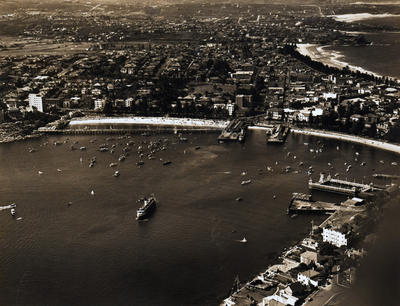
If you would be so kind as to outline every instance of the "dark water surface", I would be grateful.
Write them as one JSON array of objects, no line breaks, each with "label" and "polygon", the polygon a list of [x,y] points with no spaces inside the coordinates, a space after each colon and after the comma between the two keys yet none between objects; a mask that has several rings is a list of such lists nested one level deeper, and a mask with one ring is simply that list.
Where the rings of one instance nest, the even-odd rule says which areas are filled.
[{"label": "dark water surface", "polygon": [[[199,134],[187,135],[189,141],[181,144],[175,135],[131,136],[135,143],[129,156],[114,169],[107,165],[116,161],[128,139],[106,141],[107,136],[52,137],[0,145],[0,206],[16,202],[19,221],[12,218],[8,209],[0,212],[0,305],[214,305],[227,295],[237,274],[243,281],[263,270],[285,248],[309,233],[311,218],[320,223],[323,217],[300,216],[294,219],[287,217],[286,211],[292,192],[306,192],[308,177],[304,170],[313,164],[316,179],[320,171],[327,171],[329,161],[334,167],[331,172],[345,174],[345,161],[354,165],[347,178],[370,182],[372,173],[398,173],[398,166],[389,165],[394,161],[400,162],[398,155],[362,146],[290,134],[287,144],[280,146],[266,145],[263,131],[252,131],[245,144],[216,144],[216,134]],[[138,159],[137,146],[143,141],[160,139],[168,139],[167,150],[156,153],[154,160],[146,160],[142,167],[135,166]],[[160,204],[148,222],[137,222],[134,217],[138,207],[137,198],[154,192]],[[99,144],[118,144],[115,153],[97,151]],[[76,147],[86,146],[88,151],[70,150],[70,145],[77,140]],[[97,155],[97,164],[92,168],[88,167],[89,159]],[[281,169],[289,165],[296,172],[286,173]],[[169,166],[163,166],[160,158],[173,161]],[[243,186],[240,182],[250,178],[253,183]],[[118,169],[122,175],[116,178],[111,175]],[[29,147],[37,148],[37,153],[28,153]],[[275,172],[265,172],[266,166],[271,166]],[[247,244],[238,243],[244,236],[248,240]],[[56,141],[69,141],[61,145],[52,145]],[[242,202],[234,201],[238,196],[243,198]],[[309,152],[321,148],[321,153]],[[332,196],[320,195],[329,200]],[[364,160],[368,166],[359,165]],[[305,166],[298,165],[301,160]]]},{"label": "dark water surface", "polygon": [[[343,56],[343,61],[352,65],[357,66],[377,74],[396,78],[400,80],[400,32],[378,32],[376,33],[365,33],[364,35],[368,41],[372,42],[372,45],[362,46],[337,46],[329,48],[329,49],[341,52]],[[400,23],[400,17],[396,16],[397,17],[374,18],[358,21],[363,24],[373,25],[392,26],[399,27]]]}]

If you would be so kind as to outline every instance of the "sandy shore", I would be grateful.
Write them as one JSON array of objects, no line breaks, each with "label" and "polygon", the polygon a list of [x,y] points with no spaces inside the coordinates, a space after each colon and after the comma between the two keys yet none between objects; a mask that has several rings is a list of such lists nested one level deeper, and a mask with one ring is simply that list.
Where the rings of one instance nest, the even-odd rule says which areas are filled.
[{"label": "sandy shore", "polygon": [[216,120],[200,119],[183,118],[161,117],[94,117],[90,118],[86,117],[84,118],[79,118],[71,120],[69,124],[70,126],[83,125],[106,125],[119,124],[142,125],[169,126],[190,127],[207,128],[222,129],[226,127],[229,121]]},{"label": "sandy shore", "polygon": [[377,77],[381,77],[381,75],[367,70],[363,68],[358,66],[352,65],[344,61],[344,55],[338,51],[327,50],[325,49],[331,46],[329,45],[322,46],[314,44],[297,44],[297,51],[305,56],[309,56],[312,60],[317,61],[329,66],[341,69],[347,67],[354,72],[358,71],[362,73],[371,74]]},{"label": "sandy shore", "polygon": [[349,23],[354,22],[370,19],[381,18],[396,17],[400,17],[400,15],[390,14],[386,13],[382,14],[359,13],[355,14],[332,15],[328,15],[327,17],[331,17],[337,21]]},{"label": "sandy shore", "polygon": [[340,133],[316,130],[306,129],[300,129],[294,128],[290,131],[295,133],[314,136],[327,138],[334,139],[367,145],[376,148],[389,151],[400,154],[400,145],[388,143],[387,142],[369,139],[357,136],[344,134]]}]

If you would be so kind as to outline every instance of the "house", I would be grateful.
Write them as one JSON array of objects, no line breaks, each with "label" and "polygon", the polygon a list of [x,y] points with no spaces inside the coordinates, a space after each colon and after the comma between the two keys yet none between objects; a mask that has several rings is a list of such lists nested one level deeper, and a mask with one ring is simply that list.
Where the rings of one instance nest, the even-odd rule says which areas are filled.
[{"label": "house", "polygon": [[307,251],[301,254],[300,255],[300,263],[305,263],[303,264],[309,265],[312,263],[318,265],[318,253],[316,252],[311,251]]},{"label": "house", "polygon": [[276,120],[281,120],[283,119],[283,115],[284,113],[283,109],[279,108],[272,108],[267,110],[267,116],[269,119]]},{"label": "house", "polygon": [[310,270],[312,269],[301,272],[299,272],[297,278],[298,282],[307,286],[309,285],[312,286],[317,287],[318,285],[318,278],[320,275],[320,273],[314,270]]},{"label": "house", "polygon": [[263,298],[262,302],[260,303],[262,306],[289,305],[294,306],[299,299],[299,298],[295,296],[299,291],[299,286],[301,287],[302,286],[298,283],[292,283],[291,285],[286,287],[282,289],[278,287],[277,291],[273,295]]}]

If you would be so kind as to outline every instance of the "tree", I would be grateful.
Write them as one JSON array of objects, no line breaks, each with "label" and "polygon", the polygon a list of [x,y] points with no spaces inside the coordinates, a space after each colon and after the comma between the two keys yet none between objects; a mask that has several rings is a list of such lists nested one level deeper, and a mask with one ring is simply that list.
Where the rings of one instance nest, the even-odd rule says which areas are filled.
[{"label": "tree", "polygon": [[103,113],[106,115],[111,115],[113,112],[113,107],[111,102],[109,101],[108,100],[105,104],[104,108],[103,109]]}]

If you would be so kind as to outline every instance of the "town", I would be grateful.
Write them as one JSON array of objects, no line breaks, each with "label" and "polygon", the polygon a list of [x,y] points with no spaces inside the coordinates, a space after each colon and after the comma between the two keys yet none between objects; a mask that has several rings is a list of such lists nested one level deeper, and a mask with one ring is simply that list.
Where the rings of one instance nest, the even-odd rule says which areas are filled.
[{"label": "town", "polygon": [[68,114],[75,116],[104,114],[118,116],[130,115],[204,118],[228,120],[248,116],[261,116],[266,120],[279,121],[296,126],[330,130],[398,142],[400,85],[397,80],[351,70],[334,68],[316,62],[298,52],[296,44],[307,43],[322,45],[327,43],[360,45],[368,43],[362,35],[350,34],[358,30],[371,30],[371,26],[343,23],[327,17],[334,8],[336,13],[346,8],[309,6],[226,4],[191,4],[156,6],[104,5],[92,6],[75,2],[37,6],[15,9],[1,16],[0,77],[0,129],[2,141],[12,141],[33,133],[37,128]]}]

